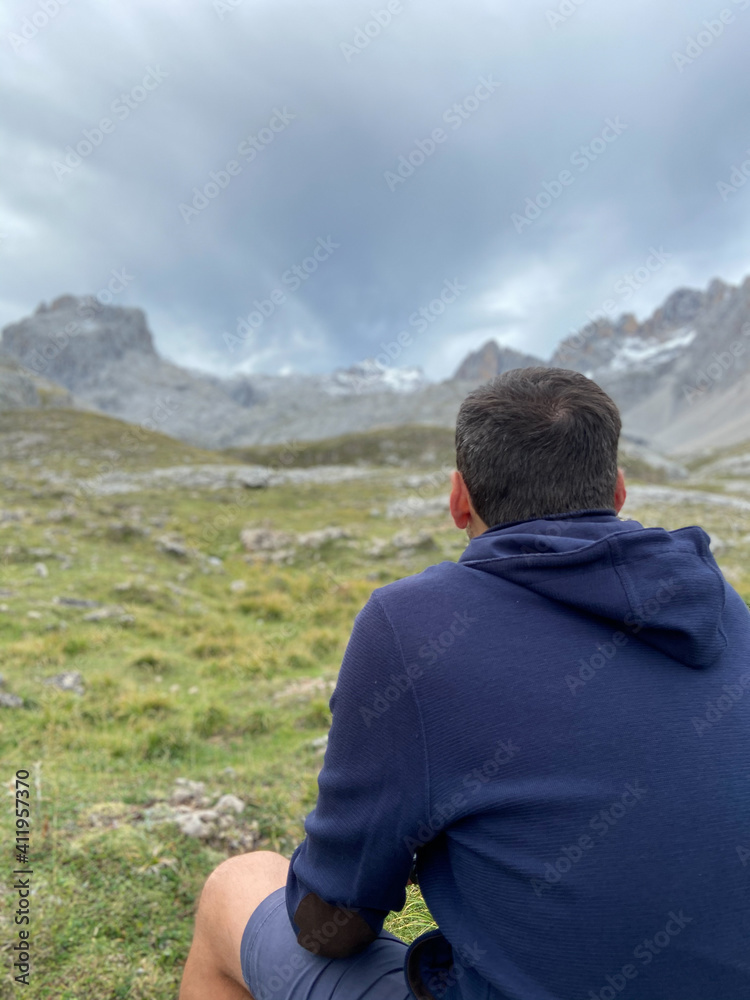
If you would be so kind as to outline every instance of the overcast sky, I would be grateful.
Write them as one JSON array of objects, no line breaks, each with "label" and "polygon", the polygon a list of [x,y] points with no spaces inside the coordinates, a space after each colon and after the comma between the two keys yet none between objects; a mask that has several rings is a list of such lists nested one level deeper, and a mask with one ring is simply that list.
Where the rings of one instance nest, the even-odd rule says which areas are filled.
[{"label": "overcast sky", "polygon": [[[560,340],[603,309],[645,316],[677,286],[703,287],[716,275],[736,284],[750,273],[750,186],[718,189],[750,155],[750,0],[467,0],[129,0],[121,3],[84,0],[25,0],[3,5],[0,20],[2,99],[0,106],[0,326],[20,318],[59,295],[107,292],[114,303],[145,308],[159,351],[178,363],[217,371],[326,371],[374,356],[403,330],[411,332],[397,363],[422,366],[431,378],[448,377],[466,353],[489,339],[547,358]],[[237,329],[257,301],[268,313]]]}]

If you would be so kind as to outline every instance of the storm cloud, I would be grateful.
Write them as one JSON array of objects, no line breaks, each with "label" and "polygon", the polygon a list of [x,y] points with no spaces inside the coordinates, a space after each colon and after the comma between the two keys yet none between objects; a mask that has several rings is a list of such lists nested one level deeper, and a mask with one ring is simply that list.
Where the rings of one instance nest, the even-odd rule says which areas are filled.
[{"label": "storm cloud", "polygon": [[[750,140],[747,55],[750,38],[750,0],[525,0],[523,4],[490,0],[348,0],[141,0],[105,5],[85,0],[32,0],[3,8],[0,221],[0,324],[14,321],[62,293],[87,294],[114,287],[112,302],[145,308],[160,352],[178,363],[217,371],[325,371],[370,357],[408,328],[414,335],[398,363],[421,365],[433,379],[449,376],[464,354],[489,339],[548,358],[556,344],[609,302],[643,317],[678,285],[705,286],[715,275],[736,283],[749,274]],[[465,289],[441,310],[430,309],[448,280]]]}]

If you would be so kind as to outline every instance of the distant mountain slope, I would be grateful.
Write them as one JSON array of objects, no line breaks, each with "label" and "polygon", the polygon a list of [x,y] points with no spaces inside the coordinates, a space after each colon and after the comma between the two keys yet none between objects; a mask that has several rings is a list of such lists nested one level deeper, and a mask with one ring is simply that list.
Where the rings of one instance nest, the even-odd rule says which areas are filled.
[{"label": "distant mountain slope", "polygon": [[[602,319],[585,326],[577,335],[562,341],[549,362],[539,362],[581,371],[602,385],[619,404],[628,433],[645,439],[661,451],[681,453],[745,440],[750,428],[750,277],[738,288],[715,279],[705,292],[689,289],[676,290],[642,325],[629,313],[614,321]],[[456,379],[477,356],[497,362],[482,367],[486,379],[507,369],[504,353],[488,344],[459,367]]]},{"label": "distant mountain slope", "polygon": [[575,344],[564,343],[551,360],[583,370],[603,386],[620,405],[628,431],[649,439],[658,449],[679,453],[737,442],[747,437],[750,426],[750,278],[737,288],[714,280],[705,293],[684,289],[673,293],[661,308],[640,326],[632,317],[622,317],[614,326],[600,323],[593,332],[587,327],[580,335],[607,356],[594,358],[585,357],[585,343],[580,357],[576,357]]},{"label": "distant mountain slope", "polygon": [[750,277],[739,288],[714,280],[705,292],[680,288],[642,324],[631,314],[595,321],[561,343],[549,362],[502,346],[493,339],[465,358],[451,379],[430,384],[419,369],[377,364],[370,359],[326,375],[238,375],[227,379],[181,368],[158,355],[142,310],[101,306],[95,299],[63,296],[3,331],[1,350],[15,361],[0,365],[0,408],[40,405],[46,398],[41,386],[59,385],[72,394],[75,404],[158,430],[201,447],[222,448],[321,439],[383,427],[418,424],[450,427],[469,388],[512,368],[546,363],[582,371],[600,383],[620,405],[626,431],[662,452],[685,453],[744,440],[750,427]]},{"label": "distant mountain slope", "polygon": [[49,407],[72,406],[72,398],[69,392],[60,385],[33,373],[21,365],[12,355],[0,353],[0,410],[5,410],[51,406]]}]

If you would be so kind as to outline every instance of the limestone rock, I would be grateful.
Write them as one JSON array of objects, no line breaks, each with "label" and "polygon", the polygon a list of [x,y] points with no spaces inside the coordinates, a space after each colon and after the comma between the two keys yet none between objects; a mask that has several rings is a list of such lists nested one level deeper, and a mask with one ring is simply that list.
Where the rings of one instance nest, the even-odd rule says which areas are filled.
[{"label": "limestone rock", "polygon": [[245,807],[245,803],[237,797],[231,794],[224,794],[219,799],[213,808],[219,814],[231,813],[238,814],[244,811]]},{"label": "limestone rock", "polygon": [[43,679],[42,683],[52,686],[63,691],[71,691],[79,695],[83,695],[85,690],[82,674],[77,671],[66,671],[47,678]]},{"label": "limestone rock", "polygon": [[319,548],[329,542],[334,541],[351,538],[353,536],[347,530],[339,527],[328,527],[316,530],[305,533],[299,535],[297,539],[298,544],[307,548]]},{"label": "limestone rock", "polygon": [[245,550],[252,553],[259,552],[275,552],[292,547],[296,540],[293,533],[264,527],[246,528],[241,533],[240,538]]}]

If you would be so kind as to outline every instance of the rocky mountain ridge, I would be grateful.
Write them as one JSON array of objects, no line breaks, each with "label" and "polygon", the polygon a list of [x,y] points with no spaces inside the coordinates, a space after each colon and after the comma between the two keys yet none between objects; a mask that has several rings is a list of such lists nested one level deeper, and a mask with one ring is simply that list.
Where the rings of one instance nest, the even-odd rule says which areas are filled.
[{"label": "rocky mountain ridge", "polygon": [[581,371],[601,384],[619,404],[629,436],[662,451],[680,453],[740,441],[750,436],[750,277],[737,287],[715,279],[706,290],[678,289],[642,324],[631,314],[595,320],[561,343],[548,361],[490,341],[467,356],[450,379],[430,384],[419,369],[386,366],[370,359],[326,375],[236,375],[228,379],[186,369],[160,357],[141,309],[104,306],[94,298],[65,295],[4,329],[0,346],[0,408],[48,405],[74,406],[106,413],[209,449],[322,438],[379,427],[418,423],[450,426],[468,389],[508,369],[546,363]]}]

